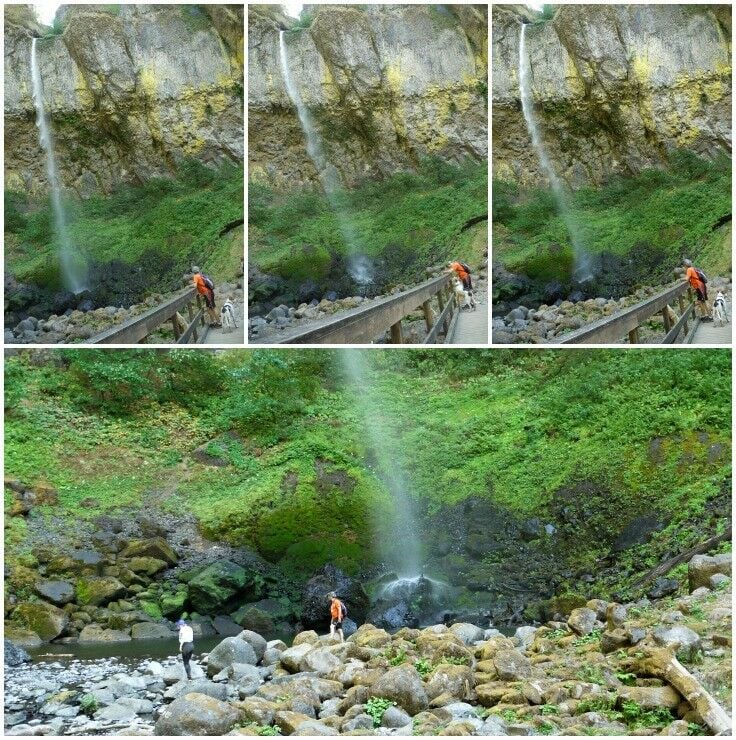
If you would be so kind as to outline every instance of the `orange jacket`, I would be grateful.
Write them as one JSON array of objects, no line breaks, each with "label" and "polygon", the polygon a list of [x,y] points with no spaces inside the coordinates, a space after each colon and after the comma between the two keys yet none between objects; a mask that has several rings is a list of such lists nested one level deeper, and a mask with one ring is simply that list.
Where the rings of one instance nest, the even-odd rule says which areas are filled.
[{"label": "orange jacket", "polygon": [[686,273],[686,277],[690,284],[692,288],[704,292],[705,287],[699,277],[697,271],[692,266],[687,269]]},{"label": "orange jacket", "polygon": [[450,267],[456,274],[460,280],[464,281],[468,276],[468,274],[459,262],[452,262]]},{"label": "orange jacket", "polygon": [[196,288],[198,293],[202,295],[206,295],[211,292],[205,283],[204,279],[201,273],[196,273],[193,277],[193,282]]},{"label": "orange jacket", "polygon": [[338,621],[342,621],[342,602],[336,598],[331,600],[330,611],[330,615],[332,619]]}]

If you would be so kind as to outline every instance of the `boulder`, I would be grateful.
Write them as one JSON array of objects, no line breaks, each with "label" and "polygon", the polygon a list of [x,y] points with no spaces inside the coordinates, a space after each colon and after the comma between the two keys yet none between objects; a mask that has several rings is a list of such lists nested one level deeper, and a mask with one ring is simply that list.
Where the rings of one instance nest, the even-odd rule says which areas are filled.
[{"label": "boulder", "polygon": [[390,706],[384,713],[381,722],[381,727],[392,729],[402,728],[412,724],[412,718],[408,713],[399,707],[395,706]]},{"label": "boulder", "polygon": [[189,583],[189,598],[192,605],[196,610],[204,613],[222,611],[227,611],[226,607],[236,594],[240,593],[253,584],[253,575],[248,573],[244,568],[230,561],[223,560],[212,563],[198,573]]},{"label": "boulder", "polygon": [[674,650],[679,658],[684,661],[691,661],[695,660],[698,653],[702,651],[702,646],[700,638],[698,634],[688,627],[677,625],[678,626],[656,628],[652,633],[655,642],[659,645]]},{"label": "boulder", "polygon": [[731,553],[724,553],[713,556],[703,555],[697,555],[692,558],[688,564],[688,572],[689,588],[691,592],[701,587],[705,587],[710,588],[710,579],[714,574],[719,573],[730,577],[732,568],[731,562],[732,558]]},{"label": "boulder", "polygon": [[178,555],[163,537],[153,537],[148,539],[132,540],[120,554],[120,558],[125,559],[139,557],[149,557],[164,561],[171,566],[178,564]]},{"label": "boulder", "polygon": [[282,734],[291,735],[295,733],[303,723],[315,719],[308,715],[298,712],[284,710],[275,712],[274,724],[281,728]]},{"label": "boulder", "polygon": [[100,606],[123,597],[126,592],[126,587],[117,578],[109,576],[103,577],[89,576],[91,577],[82,577],[77,580],[76,587],[76,599],[77,603],[83,606],[89,605],[94,606]]},{"label": "boulder", "polygon": [[285,669],[292,673],[296,673],[301,671],[301,667],[302,661],[308,653],[315,649],[315,645],[308,643],[303,643],[293,646],[282,652],[280,656],[280,663]]},{"label": "boulder", "polygon": [[580,607],[572,610],[567,621],[568,626],[579,635],[584,636],[590,634],[594,629],[597,618],[596,612],[586,607]]},{"label": "boulder", "polygon": [[97,624],[91,624],[85,626],[81,631],[77,640],[81,643],[108,642],[124,642],[132,640],[130,636],[127,632],[121,630],[105,629]]},{"label": "boulder", "polygon": [[196,693],[187,693],[163,709],[155,725],[155,735],[174,736],[223,735],[231,729],[238,719],[238,711],[232,706],[224,702],[204,694]]},{"label": "boulder", "polygon": [[338,730],[328,725],[324,722],[317,720],[310,719],[301,723],[296,731],[292,733],[292,736],[304,736],[308,737],[323,736],[335,736],[340,734]]},{"label": "boulder", "polygon": [[323,628],[329,605],[327,594],[334,590],[347,607],[348,615],[356,622],[363,622],[369,607],[369,598],[362,585],[332,565],[326,565],[323,569],[313,576],[306,584],[302,595],[301,621],[307,628]]},{"label": "boulder", "polygon": [[370,696],[375,697],[389,699],[408,712],[412,716],[428,708],[429,701],[421,677],[413,665],[406,664],[390,669],[378,678],[369,689]]},{"label": "boulder", "polygon": [[516,629],[514,637],[518,639],[520,644],[520,648],[525,651],[529,648],[533,641],[537,630],[537,628],[533,626],[523,626]]},{"label": "boulder", "polygon": [[527,678],[531,675],[531,663],[522,653],[515,649],[498,651],[492,659],[497,672],[500,679],[506,681],[516,681]]},{"label": "boulder", "polygon": [[7,667],[16,667],[25,663],[31,662],[31,657],[25,650],[8,639],[4,639],[4,662]]},{"label": "boulder", "polygon": [[465,645],[472,645],[476,642],[484,640],[484,630],[470,623],[455,623],[450,626],[450,631],[462,640]]},{"label": "boulder", "polygon": [[255,653],[258,661],[259,661],[263,658],[267,645],[267,641],[259,634],[251,630],[246,629],[239,632],[238,637],[249,644]]},{"label": "boulder", "polygon": [[131,639],[170,639],[174,637],[175,633],[165,625],[150,623],[137,623],[132,626],[131,631]]},{"label": "boulder", "polygon": [[255,652],[249,643],[237,636],[226,638],[221,642],[210,652],[208,657],[207,672],[208,676],[213,676],[225,669],[236,663],[242,663],[255,665],[257,662],[257,657]]},{"label": "boulder", "polygon": [[26,648],[32,648],[40,646],[43,642],[36,632],[25,628],[11,622],[5,622],[4,629],[4,634],[5,638],[11,640],[15,645]]},{"label": "boulder", "polygon": [[178,681],[168,688],[163,695],[164,699],[170,701],[178,699],[186,694],[193,693],[203,694],[222,701],[226,700],[228,695],[227,686],[222,683],[215,683],[203,677],[190,680],[185,678]]},{"label": "boulder", "polygon": [[439,664],[431,674],[426,685],[427,696],[431,701],[442,694],[447,694],[457,701],[463,700],[472,689],[474,684],[472,671],[469,666],[449,664]]},{"label": "boulder", "polygon": [[150,577],[167,568],[167,562],[157,558],[146,556],[138,556],[130,559],[127,564],[128,569],[137,574],[143,574]]},{"label": "boulder", "polygon": [[646,595],[651,599],[659,599],[677,592],[679,588],[679,582],[675,579],[663,577],[657,577]]},{"label": "boulder", "polygon": [[618,689],[618,701],[619,705],[625,701],[634,701],[645,710],[665,708],[664,709],[676,710],[682,700],[678,692],[670,686],[652,686],[643,687],[633,686]]},{"label": "boulder", "polygon": [[75,593],[74,586],[69,582],[58,580],[50,580],[46,581],[41,581],[35,584],[34,589],[39,596],[57,606],[62,606],[74,600]]},{"label": "boulder", "polygon": [[179,617],[185,609],[188,598],[188,591],[185,589],[166,593],[162,596],[159,602],[161,612],[164,617]]},{"label": "boulder", "polygon": [[341,665],[340,660],[329,650],[325,648],[318,648],[309,651],[302,659],[300,663],[300,670],[308,672],[315,672],[320,676],[325,676],[331,673]]},{"label": "boulder", "polygon": [[13,612],[13,620],[20,626],[35,633],[44,641],[49,641],[61,635],[66,628],[69,620],[68,614],[60,608],[45,602],[25,602],[18,605]]},{"label": "boulder", "polygon": [[214,628],[218,635],[227,636],[236,636],[242,631],[240,625],[238,624],[229,617],[220,615],[213,618],[212,622]]}]

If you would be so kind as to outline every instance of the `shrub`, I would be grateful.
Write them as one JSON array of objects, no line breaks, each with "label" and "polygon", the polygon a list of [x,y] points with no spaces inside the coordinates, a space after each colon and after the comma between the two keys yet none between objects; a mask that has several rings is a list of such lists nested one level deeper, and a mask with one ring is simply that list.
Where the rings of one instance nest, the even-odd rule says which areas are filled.
[{"label": "shrub", "polygon": [[395,705],[395,702],[385,698],[372,697],[363,706],[365,713],[369,715],[373,720],[374,727],[380,727],[383,716],[388,708]]}]

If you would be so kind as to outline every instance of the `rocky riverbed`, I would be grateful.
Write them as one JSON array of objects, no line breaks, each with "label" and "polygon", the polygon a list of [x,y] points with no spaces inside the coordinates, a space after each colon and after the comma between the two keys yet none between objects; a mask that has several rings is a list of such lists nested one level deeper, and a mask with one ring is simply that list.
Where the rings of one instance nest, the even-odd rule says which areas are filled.
[{"label": "rocky riverbed", "polygon": [[291,646],[246,629],[224,639],[207,654],[199,654],[191,682],[185,679],[178,657],[128,662],[116,659],[8,665],[6,642],[6,735],[94,734],[177,735],[549,735],[690,735],[730,732],[731,672],[731,557],[729,553],[715,556],[697,555],[688,563],[688,595],[624,604],[594,599],[544,624],[519,627],[512,637],[469,623],[437,624],[421,629],[403,628],[392,634],[371,624],[363,624],[343,642],[310,630],[297,634]]},{"label": "rocky riverbed", "polygon": [[[413,286],[398,285],[388,293],[371,298],[360,296],[340,298],[334,293],[329,293],[320,302],[315,299],[308,303],[304,302],[295,307],[282,304],[274,308],[264,316],[253,316],[249,321],[249,340],[258,343],[265,343],[276,340],[286,330],[297,329],[307,329],[311,325],[327,318],[358,308],[408,289]],[[417,344],[422,343],[427,333],[423,311],[419,308],[406,316],[403,322],[403,342],[409,344]],[[478,304],[478,310],[487,310],[487,281],[484,273],[479,273],[475,285],[475,298]],[[376,340],[380,343],[390,343],[390,335],[388,331]],[[434,313],[436,318],[438,312],[435,306]]]},{"label": "rocky riverbed", "polygon": [[[503,316],[494,316],[492,328],[492,341],[497,344],[508,343],[538,344],[553,341],[568,333],[643,301],[660,292],[664,288],[651,286],[638,289],[635,293],[617,299],[601,297],[584,299],[580,296],[565,300],[559,299],[549,305],[543,303],[534,309],[519,304]],[[639,328],[640,343],[659,343],[666,332],[661,314],[654,314]],[[709,282],[708,289],[711,302],[719,290],[724,292],[730,305],[731,285],[729,278],[716,277]],[[626,337],[621,337],[621,343],[627,342]]]},{"label": "rocky riverbed", "polygon": [[[174,293],[166,294],[154,293],[144,300],[128,307],[110,306],[95,308],[90,301],[80,303],[81,308],[69,308],[59,314],[52,314],[47,318],[38,318],[32,315],[27,316],[11,327],[6,327],[4,334],[6,344],[55,344],[83,342],[98,334],[144,313],[162,304],[171,298]],[[224,283],[217,286],[217,301],[219,305],[230,295],[236,305],[243,303],[243,288],[241,283]],[[170,323],[168,323],[150,336],[149,342],[174,342],[174,336]]]}]

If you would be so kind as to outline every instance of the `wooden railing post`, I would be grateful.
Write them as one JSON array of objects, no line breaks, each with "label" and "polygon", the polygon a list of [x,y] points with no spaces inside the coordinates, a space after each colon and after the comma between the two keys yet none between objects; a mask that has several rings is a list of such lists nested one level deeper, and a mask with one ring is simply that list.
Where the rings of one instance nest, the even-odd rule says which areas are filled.
[{"label": "wooden railing post", "polygon": [[[192,301],[187,304],[187,311],[189,319],[189,325],[195,323],[195,318]],[[192,331],[192,335],[196,344],[198,341],[198,335],[196,326],[194,326]]]},{"label": "wooden railing post", "polygon": [[422,303],[422,308],[425,320],[426,328],[428,332],[432,329],[433,323],[433,318],[430,300],[428,300]]},{"label": "wooden railing post", "polygon": [[669,315],[668,306],[665,306],[661,312],[663,318],[665,329],[665,333],[669,332],[672,326],[671,320]]},{"label": "wooden railing post", "polygon": [[[684,315],[686,310],[684,298],[681,294],[678,298],[678,304],[680,309],[681,315]],[[687,336],[688,330],[688,323],[687,318],[684,323],[684,330],[685,336]]]},{"label": "wooden railing post", "polygon": [[399,321],[394,324],[390,326],[391,342],[393,344],[403,344],[402,327],[402,323],[400,319]]},{"label": "wooden railing post", "polygon": [[177,342],[181,335],[179,325],[177,320],[177,316],[178,315],[174,314],[171,319],[175,338]]},{"label": "wooden railing post", "polygon": [[638,344],[640,340],[639,337],[639,326],[628,332],[629,344]]}]

